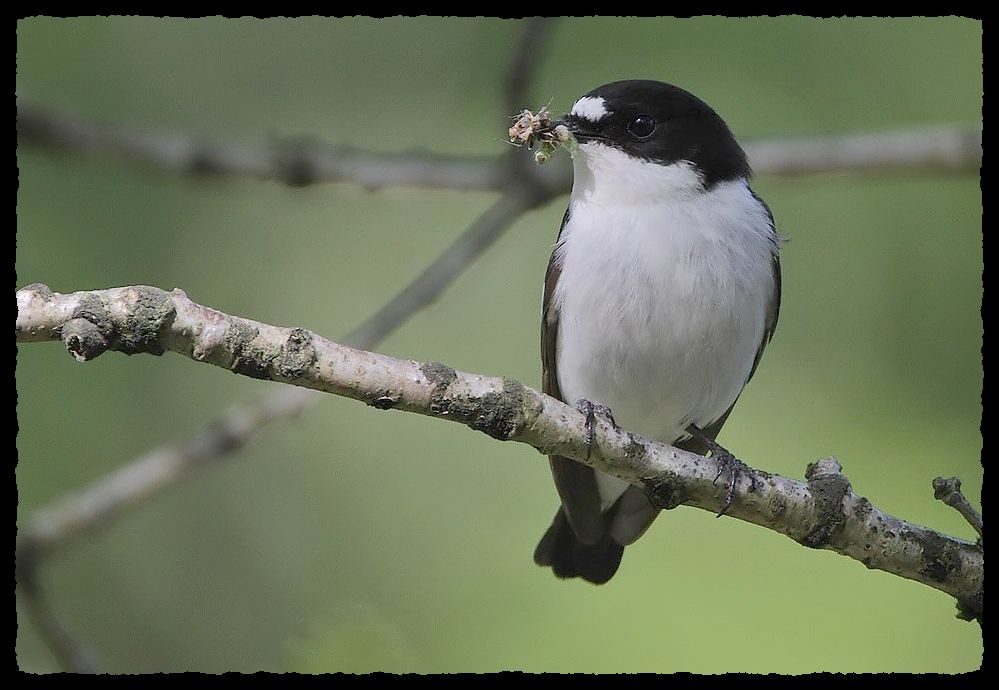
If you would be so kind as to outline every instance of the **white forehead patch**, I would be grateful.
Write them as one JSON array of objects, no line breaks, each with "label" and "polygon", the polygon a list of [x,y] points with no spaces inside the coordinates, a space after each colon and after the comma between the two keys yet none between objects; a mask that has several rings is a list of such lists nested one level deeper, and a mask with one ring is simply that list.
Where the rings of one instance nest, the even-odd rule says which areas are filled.
[{"label": "white forehead patch", "polygon": [[576,101],[571,110],[571,115],[579,117],[595,122],[609,115],[604,99],[600,97],[588,97],[583,97]]}]

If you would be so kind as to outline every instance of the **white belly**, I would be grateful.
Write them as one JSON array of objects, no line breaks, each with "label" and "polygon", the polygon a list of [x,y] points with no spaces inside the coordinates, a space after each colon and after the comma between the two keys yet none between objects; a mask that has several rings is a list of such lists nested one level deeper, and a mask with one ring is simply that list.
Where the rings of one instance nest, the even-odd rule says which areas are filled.
[{"label": "white belly", "polygon": [[[742,181],[720,184],[708,194],[656,206],[642,205],[599,206],[581,198],[570,201],[570,216],[558,246],[562,270],[554,298],[559,309],[557,353],[558,382],[564,397],[570,404],[582,398],[611,407],[619,426],[669,444],[687,437],[684,430],[692,423],[704,428],[719,418],[736,400],[747,380],[764,335],[767,311],[774,289],[771,261],[776,242],[766,212]],[[605,505],[613,502],[624,486],[608,476],[600,481]]]}]

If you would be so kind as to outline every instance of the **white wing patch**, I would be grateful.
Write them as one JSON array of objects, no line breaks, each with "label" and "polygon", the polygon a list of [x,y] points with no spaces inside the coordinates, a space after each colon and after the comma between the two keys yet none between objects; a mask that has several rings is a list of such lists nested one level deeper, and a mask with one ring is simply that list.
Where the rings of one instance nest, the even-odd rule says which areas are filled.
[{"label": "white wing patch", "polygon": [[572,115],[596,122],[607,116],[609,112],[606,107],[605,100],[599,97],[593,97],[587,96],[576,101],[571,110]]}]

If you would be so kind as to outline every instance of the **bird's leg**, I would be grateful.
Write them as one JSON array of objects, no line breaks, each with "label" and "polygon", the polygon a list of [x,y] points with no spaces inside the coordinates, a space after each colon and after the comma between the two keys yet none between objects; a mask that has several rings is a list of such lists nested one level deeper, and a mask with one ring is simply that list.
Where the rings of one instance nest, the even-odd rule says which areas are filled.
[{"label": "bird's leg", "polygon": [[603,405],[597,404],[585,399],[579,399],[575,405],[576,409],[586,417],[585,425],[587,454],[587,459],[589,459],[595,440],[595,431],[596,415],[603,416],[615,429],[618,426],[609,408]]},{"label": "bird's leg", "polygon": [[724,501],[716,517],[720,517],[725,514],[733,502],[736,483],[740,474],[744,472],[748,474],[755,487],[755,478],[749,467],[730,452],[710,438],[700,428],[692,424],[686,430],[693,438],[705,445],[710,452],[712,457],[719,462],[719,469],[714,481],[717,482],[725,470],[729,470],[729,479]]}]

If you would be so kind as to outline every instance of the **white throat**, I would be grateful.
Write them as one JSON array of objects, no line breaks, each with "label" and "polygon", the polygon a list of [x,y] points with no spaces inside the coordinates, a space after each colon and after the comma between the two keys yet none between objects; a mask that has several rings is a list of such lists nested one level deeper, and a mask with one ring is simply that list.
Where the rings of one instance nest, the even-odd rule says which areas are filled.
[{"label": "white throat", "polygon": [[573,199],[586,200],[591,203],[602,205],[613,204],[654,204],[670,198],[676,200],[689,199],[704,192],[704,179],[690,161],[679,161],[668,166],[635,158],[620,150],[596,141],[581,143],[573,159],[574,179],[572,194]]}]

